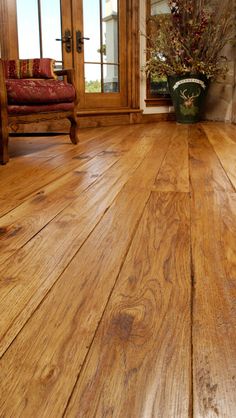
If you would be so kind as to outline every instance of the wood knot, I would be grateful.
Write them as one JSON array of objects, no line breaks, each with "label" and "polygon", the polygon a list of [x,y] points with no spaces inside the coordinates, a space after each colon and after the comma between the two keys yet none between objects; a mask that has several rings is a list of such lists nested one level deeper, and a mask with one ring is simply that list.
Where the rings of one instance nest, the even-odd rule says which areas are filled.
[{"label": "wood knot", "polygon": [[43,191],[37,192],[33,200],[34,203],[40,202],[46,199],[45,193],[44,190]]},{"label": "wood knot", "polygon": [[8,236],[10,238],[15,236],[23,229],[22,226],[16,226],[14,227],[9,231]]},{"label": "wood knot", "polygon": [[9,285],[13,285],[11,284],[18,282],[18,279],[16,277],[10,276],[6,276],[8,277],[4,277],[4,284],[5,286]]},{"label": "wood knot", "polygon": [[116,151],[109,150],[105,150],[103,151],[98,155],[102,156],[106,155],[119,156],[120,154],[120,152]]},{"label": "wood knot", "polygon": [[11,238],[17,235],[22,229],[22,227],[20,226],[14,225],[12,226],[4,227],[0,227],[0,237],[5,237],[7,239]]},{"label": "wood knot", "polygon": [[109,335],[116,336],[122,340],[126,340],[130,337],[134,320],[134,316],[125,313],[121,313],[116,316],[112,319]]},{"label": "wood knot", "polygon": [[88,155],[80,155],[78,156],[74,156],[73,159],[84,160],[88,159],[91,157]]},{"label": "wood knot", "polygon": [[8,230],[7,227],[0,227],[0,236],[2,236],[6,234]]},{"label": "wood knot", "polygon": [[40,380],[44,383],[46,384],[51,382],[55,380],[57,377],[59,373],[59,367],[55,365],[46,365],[41,375]]}]

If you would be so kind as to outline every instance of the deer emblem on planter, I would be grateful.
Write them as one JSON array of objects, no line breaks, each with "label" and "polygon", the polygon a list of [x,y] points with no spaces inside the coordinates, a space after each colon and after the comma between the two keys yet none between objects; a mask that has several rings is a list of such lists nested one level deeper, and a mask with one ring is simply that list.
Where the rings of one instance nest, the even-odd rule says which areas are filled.
[{"label": "deer emblem on planter", "polygon": [[201,92],[199,90],[197,94],[192,93],[192,94],[187,95],[187,89],[183,90],[185,91],[180,91],[180,96],[184,101],[184,106],[188,109],[192,108],[194,104],[194,99],[198,97],[199,97]]}]

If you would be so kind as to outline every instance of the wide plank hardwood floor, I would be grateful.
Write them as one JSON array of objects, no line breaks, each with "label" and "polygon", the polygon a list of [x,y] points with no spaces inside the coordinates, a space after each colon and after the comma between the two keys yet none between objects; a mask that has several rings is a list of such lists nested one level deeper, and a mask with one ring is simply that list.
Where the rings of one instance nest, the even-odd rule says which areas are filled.
[{"label": "wide plank hardwood floor", "polygon": [[236,418],[236,126],[214,123],[181,126],[170,121],[155,124],[82,129],[78,146],[72,146],[67,136],[11,138],[10,145],[11,160],[7,166],[0,166],[0,418]]}]

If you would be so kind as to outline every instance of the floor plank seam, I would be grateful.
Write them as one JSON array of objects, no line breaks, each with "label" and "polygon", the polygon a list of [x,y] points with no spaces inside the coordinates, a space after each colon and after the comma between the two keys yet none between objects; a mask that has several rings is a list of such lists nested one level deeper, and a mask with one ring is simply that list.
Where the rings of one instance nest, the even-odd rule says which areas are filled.
[{"label": "floor plank seam", "polygon": [[[207,138],[207,140],[211,147],[224,173],[229,182],[232,187],[232,188],[234,191],[234,193],[236,193],[236,189],[234,185],[229,177],[227,172],[224,167],[219,156],[217,152],[213,146],[208,138],[208,137],[203,125],[201,125],[202,128]],[[227,192],[226,189],[225,192]]]},{"label": "floor plank seam", "polygon": [[99,321],[90,344],[79,372],[74,385],[63,412],[61,418],[65,418],[65,415],[78,382],[83,371],[89,354],[92,348],[95,339],[101,323],[103,319],[113,293],[117,285],[120,275],[128,254],[133,241],[137,232],[138,227],[140,223],[146,208],[150,199],[152,193],[150,190],[150,193],[145,204],[138,220],[137,221],[132,234],[125,253],[121,262],[119,270],[113,285],[106,302],[104,309],[102,313]]},{"label": "floor plank seam", "polygon": [[188,163],[189,185],[189,203],[190,201],[189,207],[190,227],[189,229],[190,239],[190,284],[191,288],[190,293],[191,291],[190,298],[190,324],[191,328],[190,335],[190,377],[190,394],[189,417],[194,418],[194,396],[193,373],[193,352],[194,348],[193,343],[193,330],[194,308],[194,298],[195,290],[194,267],[193,259],[192,244],[192,235],[191,230],[192,214],[191,210],[192,192],[191,178],[190,161],[189,144],[190,130],[188,126],[187,142],[188,158]]},{"label": "floor plank seam", "polygon": [[[190,418],[194,418],[194,343],[193,339],[194,315],[195,292],[195,283],[194,264],[193,259],[192,244],[191,223],[191,208],[190,211],[190,259],[191,287],[191,294],[190,305],[191,327],[191,339],[190,343],[191,343],[190,349],[191,357],[191,379],[190,386],[191,384],[190,407]],[[191,202],[191,198],[190,196],[190,200]]]}]

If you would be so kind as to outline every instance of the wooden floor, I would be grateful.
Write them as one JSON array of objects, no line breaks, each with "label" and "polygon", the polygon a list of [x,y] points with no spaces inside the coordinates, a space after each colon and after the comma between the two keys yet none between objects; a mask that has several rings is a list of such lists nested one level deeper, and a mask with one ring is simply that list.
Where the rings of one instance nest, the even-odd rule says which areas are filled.
[{"label": "wooden floor", "polygon": [[11,162],[0,170],[0,418],[166,418],[209,417],[236,418],[236,126],[206,123],[193,126],[185,126],[164,123],[81,130],[81,144],[72,146],[67,136],[11,139]]}]

